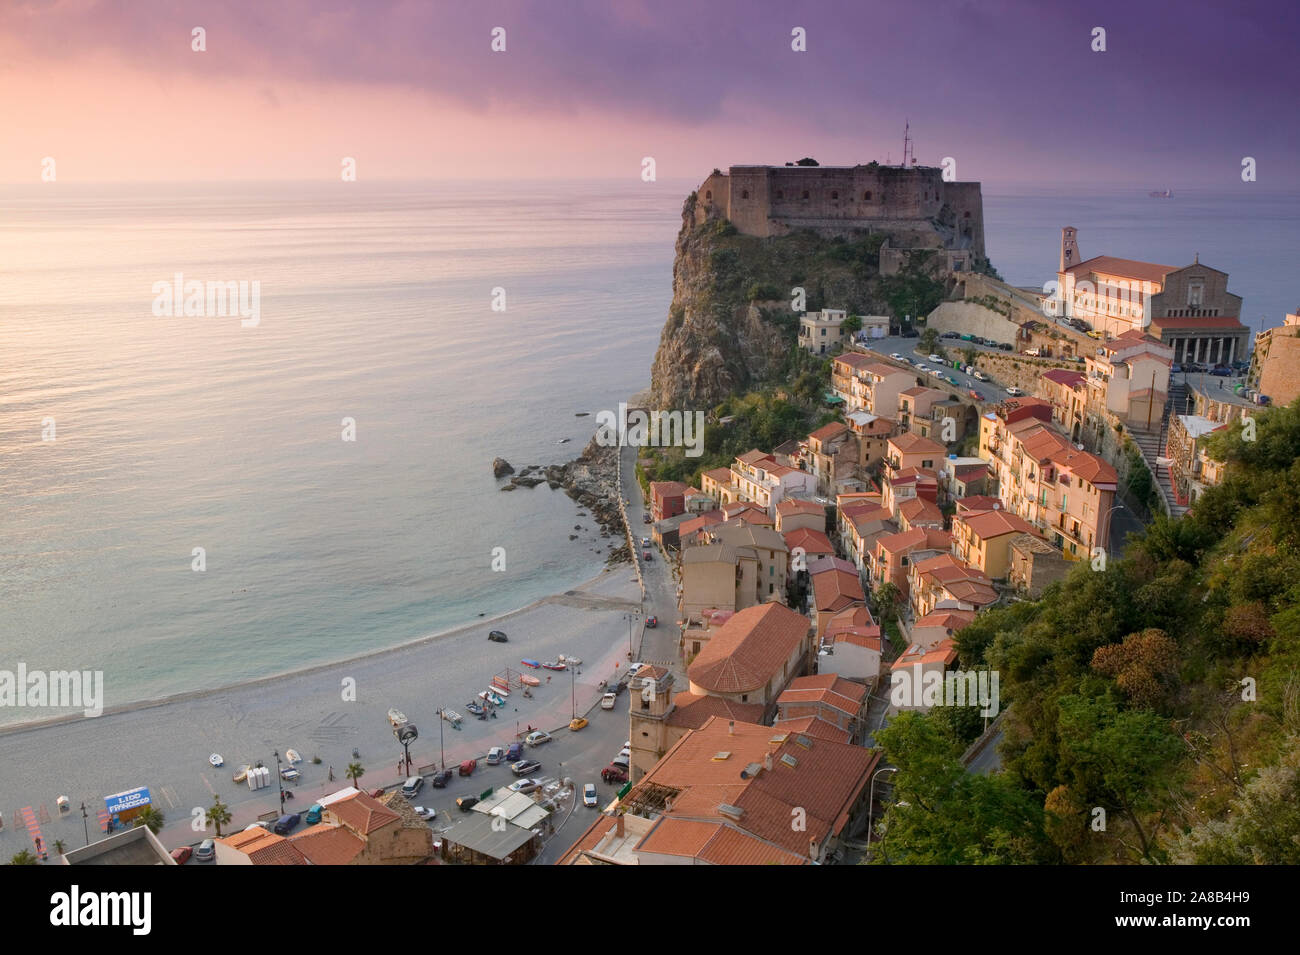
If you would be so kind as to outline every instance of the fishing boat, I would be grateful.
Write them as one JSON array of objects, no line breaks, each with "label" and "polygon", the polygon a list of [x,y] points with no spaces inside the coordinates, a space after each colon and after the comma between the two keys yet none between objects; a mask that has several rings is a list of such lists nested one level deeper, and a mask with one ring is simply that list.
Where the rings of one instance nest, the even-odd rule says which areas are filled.
[{"label": "fishing boat", "polygon": [[547,661],[542,664],[542,667],[554,671],[562,671],[567,669],[567,664],[563,662],[553,661]]},{"label": "fishing boat", "polygon": [[241,766],[239,770],[232,777],[232,781],[237,784],[245,782],[251,766],[246,764]]},{"label": "fishing boat", "polygon": [[300,778],[301,774],[298,770],[291,767],[285,767],[281,769],[280,774],[281,778],[286,781],[294,781]]},{"label": "fishing boat", "polygon": [[567,656],[561,653],[556,660],[561,663],[573,666],[579,666],[583,663],[580,658],[573,656]]},{"label": "fishing boat", "polygon": [[535,660],[529,659],[522,659],[521,662],[522,664],[531,668],[538,668],[541,666],[540,662]]},{"label": "fishing boat", "polygon": [[460,714],[453,710],[445,709],[441,711],[443,719],[450,723],[455,728],[460,728],[463,718]]},{"label": "fishing boat", "polygon": [[522,675],[520,678],[521,682],[527,686],[534,687],[540,686],[541,681],[536,677],[528,675]]},{"label": "fishing boat", "polygon": [[214,767],[221,767],[224,762],[223,757],[217,753],[212,753],[208,759],[210,764]]},{"label": "fishing boat", "polygon": [[480,704],[472,701],[465,705],[467,709],[472,715],[479,716],[483,714],[484,710],[483,706]]},{"label": "fishing boat", "polygon": [[1172,192],[1169,188],[1162,191],[1153,191],[1149,192],[1149,197],[1154,198],[1172,198]]},{"label": "fishing boat", "polygon": [[505,702],[504,698],[489,690],[487,691],[481,691],[478,695],[479,698],[491,703],[496,706],[503,706]]},{"label": "fishing boat", "polygon": [[303,761],[299,753],[294,749],[291,748],[286,750],[285,755],[285,759],[292,765],[297,765]]},{"label": "fishing boat", "polygon": [[395,727],[400,727],[408,722],[406,716],[399,710],[391,707],[387,714],[389,722]]}]

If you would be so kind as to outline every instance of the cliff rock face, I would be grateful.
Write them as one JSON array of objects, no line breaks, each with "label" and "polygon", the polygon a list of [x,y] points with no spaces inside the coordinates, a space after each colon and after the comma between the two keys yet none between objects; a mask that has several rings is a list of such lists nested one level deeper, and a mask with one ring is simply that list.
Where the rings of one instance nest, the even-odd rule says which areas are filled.
[{"label": "cliff rock face", "polygon": [[880,235],[830,238],[805,230],[785,236],[764,238],[741,235],[724,219],[711,216],[698,226],[695,221],[697,197],[693,192],[683,206],[683,223],[677,239],[673,278],[673,300],[652,369],[653,406],[662,409],[708,410],[730,395],[775,382],[797,345],[798,315],[790,308],[793,287],[806,289],[806,309],[846,308],[855,313],[880,314],[882,307],[875,294]]}]

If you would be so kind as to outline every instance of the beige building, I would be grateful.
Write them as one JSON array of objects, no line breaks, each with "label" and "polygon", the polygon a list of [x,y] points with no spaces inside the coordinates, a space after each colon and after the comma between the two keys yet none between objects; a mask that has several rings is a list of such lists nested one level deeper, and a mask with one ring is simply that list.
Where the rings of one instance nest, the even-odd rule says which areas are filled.
[{"label": "beige building", "polygon": [[1180,506],[1191,507],[1206,489],[1220,483],[1224,475],[1224,464],[1206,454],[1203,440],[1212,433],[1227,428],[1227,424],[1196,415],[1174,415],[1170,418],[1166,453],[1170,460],[1170,476],[1176,501]]},{"label": "beige building", "polygon": [[738,611],[712,637],[688,668],[689,689],[692,694],[717,697],[737,703],[754,703],[769,707],[791,679],[806,671],[812,648],[810,622],[807,618],[780,604],[767,604]]},{"label": "beige building", "polygon": [[1282,326],[1265,330],[1256,338],[1247,382],[1275,405],[1288,405],[1300,395],[1300,308],[1295,313],[1287,314]]},{"label": "beige building", "polygon": [[1009,575],[1011,564],[1010,543],[1016,537],[1023,534],[1033,534],[1034,530],[1023,518],[999,508],[994,510],[966,512],[954,516],[951,531],[953,538],[952,552],[957,558],[981,571],[988,578],[1004,581]]},{"label": "beige building", "polygon": [[807,529],[825,532],[827,521],[826,506],[810,500],[794,499],[782,500],[777,506],[775,529],[784,534],[797,529]]},{"label": "beige building", "polygon": [[1096,354],[1086,356],[1088,403],[1112,414],[1131,427],[1140,428],[1158,427],[1168,395],[1173,350],[1150,336],[1137,331],[1129,331],[1099,347]]},{"label": "beige building", "polygon": [[814,355],[823,356],[829,354],[837,347],[846,343],[847,337],[841,327],[848,317],[847,311],[839,309],[824,309],[819,312],[805,312],[800,316],[799,345]]},{"label": "beige building", "polygon": [[934,471],[946,455],[946,448],[937,441],[911,433],[903,433],[890,438],[887,444],[887,462],[890,469],[895,472],[912,467]]},{"label": "beige building", "polygon": [[808,435],[806,457],[819,494],[834,494],[842,482],[856,475],[859,455],[857,435],[844,422],[831,422]]},{"label": "beige building", "polygon": [[1065,578],[1072,565],[1061,551],[1036,535],[1024,534],[1013,538],[1009,544],[1011,565],[1008,574],[1008,585],[1018,593],[1037,600],[1049,585]]}]

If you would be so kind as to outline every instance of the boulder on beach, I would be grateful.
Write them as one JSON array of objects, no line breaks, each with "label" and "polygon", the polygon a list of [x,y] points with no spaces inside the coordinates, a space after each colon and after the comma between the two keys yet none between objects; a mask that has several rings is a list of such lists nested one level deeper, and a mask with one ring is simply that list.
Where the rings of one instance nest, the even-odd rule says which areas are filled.
[{"label": "boulder on beach", "polygon": [[496,457],[492,464],[494,477],[500,478],[513,473],[515,469],[504,458]]}]

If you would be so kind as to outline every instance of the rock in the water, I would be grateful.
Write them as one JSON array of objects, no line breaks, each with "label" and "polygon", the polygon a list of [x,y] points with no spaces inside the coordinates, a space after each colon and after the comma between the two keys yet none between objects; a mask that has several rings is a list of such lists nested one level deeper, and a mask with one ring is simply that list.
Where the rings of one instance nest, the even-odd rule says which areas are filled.
[{"label": "rock in the water", "polygon": [[517,486],[513,484],[507,484],[498,489],[501,491],[511,491],[515,490]]},{"label": "rock in the water", "polygon": [[545,479],[540,477],[535,477],[518,475],[510,479],[513,486],[531,487],[530,488],[542,483],[545,483]]},{"label": "rock in the water", "polygon": [[515,469],[504,458],[496,457],[492,464],[494,476],[498,479],[514,472]]},{"label": "rock in the water", "polygon": [[572,534],[568,536],[570,541],[578,539],[578,535]]},{"label": "rock in the water", "polygon": [[577,412],[579,413],[575,413],[575,417],[582,417],[587,416],[591,413],[589,412]]}]

